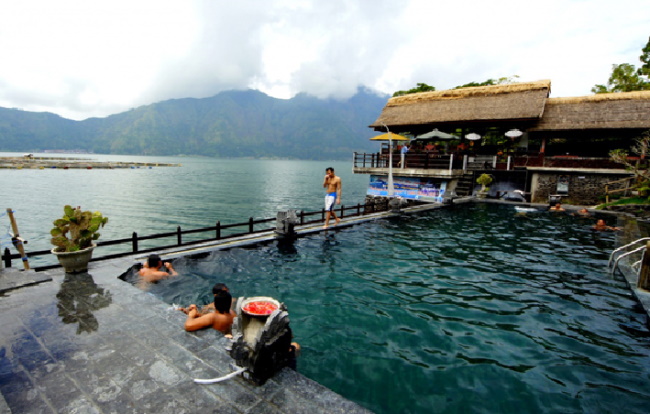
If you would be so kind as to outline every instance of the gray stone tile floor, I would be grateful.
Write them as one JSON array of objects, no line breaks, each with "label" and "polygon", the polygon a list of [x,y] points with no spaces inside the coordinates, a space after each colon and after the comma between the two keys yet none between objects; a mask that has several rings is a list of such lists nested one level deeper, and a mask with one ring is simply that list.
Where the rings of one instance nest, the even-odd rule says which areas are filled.
[{"label": "gray stone tile floor", "polygon": [[107,261],[91,262],[88,273],[66,274],[59,269],[42,272],[0,268],[0,413],[255,413],[365,413],[369,411],[290,369],[286,368],[262,386],[256,386],[240,377],[209,385],[200,385],[193,382],[193,378],[214,378],[233,372],[233,362],[225,349],[228,339],[214,330],[204,330],[189,334],[183,330],[185,315],[147,293],[117,278],[135,263],[134,258]]}]

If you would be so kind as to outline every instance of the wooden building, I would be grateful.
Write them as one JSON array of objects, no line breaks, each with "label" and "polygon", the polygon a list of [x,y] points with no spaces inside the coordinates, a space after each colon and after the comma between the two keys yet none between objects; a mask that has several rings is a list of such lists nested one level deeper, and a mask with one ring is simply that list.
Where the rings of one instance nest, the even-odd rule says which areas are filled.
[{"label": "wooden building", "polygon": [[[461,137],[460,142],[449,143],[447,147],[453,149],[443,154],[407,153],[406,168],[398,168],[393,171],[398,180],[416,177],[428,179],[427,185],[440,186],[440,193],[466,195],[474,192],[476,175],[485,171],[500,177],[508,170],[521,178],[491,185],[491,196],[496,197],[515,189],[529,193],[531,201],[544,202],[562,187],[565,201],[577,204],[596,204],[607,183],[631,175],[620,166],[609,161],[609,151],[619,148],[627,149],[646,131],[650,130],[650,91],[604,94],[581,97],[551,98],[551,81],[541,81],[418,93],[390,98],[377,119],[370,127],[382,132],[390,131],[416,138],[437,129]],[[379,153],[369,159],[367,154],[355,154],[354,172],[379,177],[387,174],[386,157]],[[470,143],[470,151],[453,151],[464,145],[465,137],[471,133],[477,134],[481,139]],[[520,136],[509,139],[505,138],[507,131],[516,131]]]}]

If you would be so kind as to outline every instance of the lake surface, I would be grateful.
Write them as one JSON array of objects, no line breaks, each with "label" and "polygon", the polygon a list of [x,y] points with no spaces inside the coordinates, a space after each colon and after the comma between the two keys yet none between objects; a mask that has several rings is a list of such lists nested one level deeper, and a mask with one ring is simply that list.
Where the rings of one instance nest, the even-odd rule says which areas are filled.
[{"label": "lake surface", "polygon": [[[290,245],[276,244],[217,252],[206,257],[180,259],[175,266],[183,277],[163,281],[149,291],[170,303],[207,303],[213,282],[226,282],[235,296],[274,295],[287,305],[295,338],[303,346],[298,371],[378,413],[536,412],[601,413],[624,410],[645,414],[650,396],[650,337],[644,318],[623,279],[609,276],[605,265],[616,242],[616,233],[591,231],[592,220],[557,214],[516,215],[513,206],[478,205],[455,206],[414,216],[376,221],[302,238]],[[111,218],[104,234],[105,239],[127,237],[135,230],[144,234],[211,225],[214,221],[237,222],[252,217],[273,217],[278,209],[295,208],[314,211],[322,207],[324,169],[331,164],[343,178],[343,204],[362,202],[369,177],[352,175],[350,163],[157,158],[159,162],[182,162],[184,167],[129,170],[0,170],[0,185],[9,195],[23,235],[47,244],[48,236],[30,237],[58,216],[64,203],[100,210]]]},{"label": "lake surface", "polygon": [[[135,231],[139,236],[174,231],[178,225],[185,230],[214,226],[218,220],[225,224],[245,222],[251,217],[258,219],[275,217],[278,211],[289,209],[317,211],[324,207],[324,191],[322,187],[325,168],[332,166],[343,181],[342,204],[350,206],[363,203],[369,176],[352,174],[352,162],[276,160],[222,159],[194,157],[132,157],[112,155],[78,155],[81,157],[101,161],[111,161],[183,164],[181,167],[161,167],[130,169],[33,169],[0,169],[0,241],[2,248],[8,247],[14,251],[8,234],[11,230],[5,209],[11,208],[17,221],[20,234],[28,240],[28,251],[51,249],[49,232],[53,221],[63,215],[63,205],[68,204],[92,211],[99,210],[110,220],[101,232],[100,241],[127,238]],[[54,258],[45,257],[31,259],[34,265],[57,262]],[[15,153],[0,153],[0,156],[23,156]],[[38,156],[57,157],[52,154],[34,154]]]}]

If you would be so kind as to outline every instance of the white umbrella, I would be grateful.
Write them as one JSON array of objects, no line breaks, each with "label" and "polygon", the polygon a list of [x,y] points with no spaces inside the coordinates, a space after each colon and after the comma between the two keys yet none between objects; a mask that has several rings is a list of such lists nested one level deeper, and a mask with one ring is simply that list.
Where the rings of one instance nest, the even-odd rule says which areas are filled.
[{"label": "white umbrella", "polygon": [[519,137],[524,134],[523,133],[523,132],[517,129],[512,129],[508,131],[504,134],[504,135],[510,138],[514,138]]},{"label": "white umbrella", "polygon": [[430,132],[421,135],[417,135],[416,139],[440,138],[441,139],[456,139],[460,138],[456,136],[451,134],[445,133],[436,129],[435,129]]},{"label": "white umbrella", "polygon": [[469,139],[467,140],[472,140],[472,141],[481,139],[481,136],[478,134],[474,133],[470,133],[466,135],[465,134],[465,138]]}]

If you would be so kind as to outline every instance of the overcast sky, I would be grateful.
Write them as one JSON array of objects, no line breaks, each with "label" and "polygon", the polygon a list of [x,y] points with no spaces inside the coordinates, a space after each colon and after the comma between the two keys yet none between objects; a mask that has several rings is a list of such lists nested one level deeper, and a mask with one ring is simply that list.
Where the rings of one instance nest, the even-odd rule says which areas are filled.
[{"label": "overcast sky", "polygon": [[552,97],[589,95],[592,85],[606,83],[614,63],[629,63],[640,66],[639,57],[650,36],[650,0],[547,0],[539,3],[519,0],[399,0],[176,0],[57,0],[3,0],[0,6],[0,106],[31,111],[49,111],[71,119],[101,117],[167,99],[212,96],[224,90],[254,88],[278,98],[288,98],[302,91],[318,97],[347,98],[354,94],[359,84],[383,93],[412,88],[420,81],[442,90],[470,82],[517,75],[519,81],[551,80]]}]

